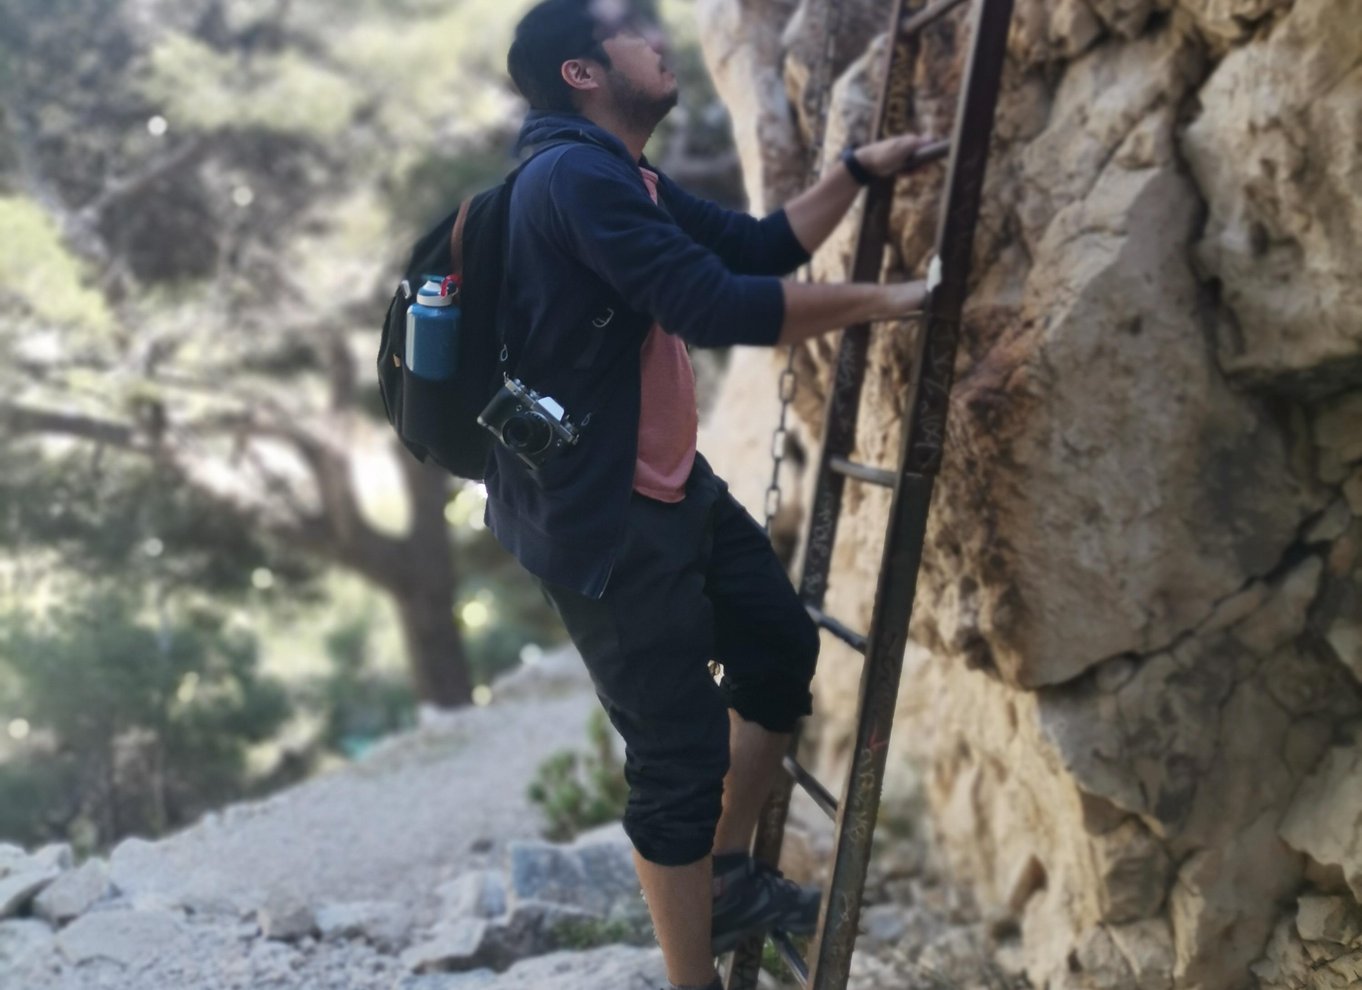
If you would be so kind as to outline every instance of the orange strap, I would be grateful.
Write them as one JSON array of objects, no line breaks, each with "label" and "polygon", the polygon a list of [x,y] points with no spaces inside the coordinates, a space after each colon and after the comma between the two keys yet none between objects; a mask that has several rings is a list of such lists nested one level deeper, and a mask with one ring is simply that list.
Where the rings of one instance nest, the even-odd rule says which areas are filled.
[{"label": "orange strap", "polygon": [[461,203],[451,235],[450,246],[451,266],[451,274],[462,277],[463,251],[462,236],[471,201],[471,197]]}]

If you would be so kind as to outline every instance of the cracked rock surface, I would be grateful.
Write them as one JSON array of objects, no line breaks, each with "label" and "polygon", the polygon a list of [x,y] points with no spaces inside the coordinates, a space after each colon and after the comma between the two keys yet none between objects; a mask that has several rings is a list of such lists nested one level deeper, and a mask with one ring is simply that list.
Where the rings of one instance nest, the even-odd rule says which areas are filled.
[{"label": "cracked rock surface", "polygon": [[[1324,938],[1362,898],[1362,358],[1362,222],[1362,20],[1351,0],[1018,0],[975,244],[943,469],[936,483],[885,786],[926,806],[941,868],[968,886],[984,914],[1017,926],[1019,962],[1035,987],[1146,990],[1355,986],[1355,942]],[[808,53],[824,50],[825,5],[809,0],[787,15],[780,51],[755,66],[718,57],[752,43],[745,36],[703,37],[722,95],[762,96],[762,117],[793,119],[808,143]],[[700,445],[740,499],[760,513],[766,476],[749,469],[768,445],[783,355],[738,354],[717,404],[725,419]],[[855,629],[868,627],[890,493],[848,484],[825,609]],[[873,335],[853,461],[895,466],[912,330],[882,326]],[[861,658],[826,637],[817,685],[819,777],[836,780],[848,764]],[[913,96],[917,130],[948,135],[970,31],[962,12],[924,36]],[[888,278],[923,277],[946,171],[938,167],[898,180],[885,270]],[[826,148],[867,140],[884,36],[840,54]],[[813,465],[836,338],[813,340],[796,354],[798,436]],[[742,148],[752,202],[775,207],[798,188],[750,148]],[[783,538],[798,541],[813,478],[786,465]],[[815,256],[818,277],[844,280],[855,237],[854,215]],[[765,3],[709,0],[734,25]],[[752,88],[755,77],[781,70],[787,91]],[[863,38],[864,5],[851,4],[849,37]]]}]

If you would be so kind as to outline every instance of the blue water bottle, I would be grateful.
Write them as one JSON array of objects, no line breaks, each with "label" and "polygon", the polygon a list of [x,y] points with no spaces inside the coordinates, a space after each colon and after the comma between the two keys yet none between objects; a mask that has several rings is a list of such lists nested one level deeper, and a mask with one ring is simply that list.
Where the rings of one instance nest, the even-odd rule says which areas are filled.
[{"label": "blue water bottle", "polygon": [[452,378],[455,373],[458,354],[458,336],[461,314],[456,298],[457,289],[450,289],[450,279],[443,280],[438,276],[426,276],[427,280],[418,292],[416,303],[409,307],[407,315],[405,353],[408,367],[411,372],[427,380],[442,381]]}]

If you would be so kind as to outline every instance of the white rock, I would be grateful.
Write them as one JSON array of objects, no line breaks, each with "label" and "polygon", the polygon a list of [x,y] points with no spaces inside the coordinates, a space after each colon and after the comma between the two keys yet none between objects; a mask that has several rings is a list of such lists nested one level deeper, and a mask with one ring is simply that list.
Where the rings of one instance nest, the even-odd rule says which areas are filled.
[{"label": "white rock", "polygon": [[[1354,368],[1362,342],[1362,279],[1358,278],[1362,220],[1362,122],[1355,111],[1362,96],[1362,74],[1356,71],[1356,52],[1362,48],[1362,24],[1352,0],[1299,0],[1273,29],[1226,55],[1197,96],[1201,114],[1185,131],[1184,151],[1211,209],[1197,258],[1223,287],[1223,298],[1235,316],[1220,334],[1219,356],[1226,370],[1244,381],[1307,393],[1356,382]],[[1227,6],[1226,0],[1201,0],[1200,7]]]},{"label": "white rock", "polygon": [[317,930],[317,920],[310,906],[300,898],[284,892],[275,892],[256,913],[256,921],[264,938],[287,941],[296,940],[311,934]]},{"label": "white rock", "polygon": [[112,892],[107,862],[98,858],[90,858],[78,869],[63,874],[35,898],[34,909],[36,914],[56,924],[63,924],[82,914]]},{"label": "white rock", "polygon": [[902,938],[908,928],[907,920],[903,908],[896,904],[879,904],[865,909],[860,915],[860,924],[868,938],[881,942],[894,942]]},{"label": "white rock", "polygon": [[441,901],[441,918],[475,917],[490,918],[505,913],[507,906],[506,890],[502,872],[493,870],[476,870],[463,874],[441,886],[438,891]]},{"label": "white rock", "polygon": [[420,973],[435,970],[450,970],[473,969],[483,964],[478,957],[490,924],[486,919],[463,918],[442,925],[425,940],[413,945],[402,953],[401,958],[404,965],[410,970]]},{"label": "white rock", "polygon": [[1355,739],[1351,744],[1333,747],[1313,775],[1302,784],[1280,827],[1281,837],[1294,848],[1309,855],[1318,863],[1339,866],[1355,898],[1362,900],[1362,808],[1362,744]]},{"label": "white rock", "polygon": [[15,865],[9,873],[0,879],[0,919],[13,916],[26,907],[36,894],[53,882],[62,872],[61,868],[55,865],[41,865],[31,861]]},{"label": "white rock", "polygon": [[507,853],[509,864],[509,900],[513,905],[520,900],[546,901],[574,907],[603,917],[639,913],[643,910],[639,882],[629,843],[618,841],[616,830],[612,829],[605,840],[585,837],[570,845],[520,841],[509,844]]},{"label": "white rock", "polygon": [[1301,939],[1308,941],[1327,941],[1346,946],[1352,945],[1362,934],[1362,907],[1344,897],[1306,894],[1299,898],[1296,919],[1296,930]]},{"label": "white rock", "polygon": [[1174,962],[1174,952],[1171,932],[1167,921],[1160,918],[1139,921],[1124,925],[1114,925],[1109,930],[1113,943],[1126,960],[1138,990],[1168,990],[1172,985]]},{"label": "white rock", "polygon": [[143,965],[158,955],[168,955],[184,949],[185,932],[179,915],[165,911],[110,910],[86,913],[56,934],[57,946],[68,961],[76,965],[101,959],[107,959],[126,967]]},{"label": "white rock", "polygon": [[0,843],[0,877],[5,876],[18,865],[27,861],[29,857],[27,852],[20,846],[8,843]]},{"label": "white rock", "polygon": [[462,973],[434,973],[408,976],[397,984],[396,990],[551,990],[600,990],[605,987],[615,990],[654,990],[667,982],[660,952],[656,950],[611,946],[583,952],[559,952],[520,962],[501,973],[480,969]]},{"label": "white rock", "polygon": [[40,957],[50,952],[54,941],[54,933],[48,925],[36,919],[11,919],[0,923],[0,973],[6,967],[20,968],[28,961],[36,957]]},{"label": "white rock", "polygon": [[400,904],[388,901],[360,901],[324,905],[315,912],[316,927],[324,941],[353,937],[361,937],[388,951],[399,949],[409,941],[410,913]]},{"label": "white rock", "polygon": [[42,847],[34,853],[31,858],[34,865],[45,867],[54,867],[63,871],[72,869],[74,865],[74,855],[70,843],[52,843]]}]

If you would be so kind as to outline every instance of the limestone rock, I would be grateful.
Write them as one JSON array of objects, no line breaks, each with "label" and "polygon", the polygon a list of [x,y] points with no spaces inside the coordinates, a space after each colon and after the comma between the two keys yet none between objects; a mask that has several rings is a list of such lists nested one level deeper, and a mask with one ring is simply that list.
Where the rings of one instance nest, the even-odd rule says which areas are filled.
[{"label": "limestone rock", "polygon": [[498,975],[486,969],[457,974],[432,974],[407,978],[399,984],[397,990],[542,990],[551,986],[555,990],[599,990],[602,986],[620,990],[652,990],[667,982],[659,950],[611,946],[584,952],[559,952],[520,962]]},{"label": "limestone rock", "polygon": [[464,874],[441,886],[438,892],[441,899],[441,917],[446,918],[478,917],[487,918],[498,916],[506,911],[506,888],[502,873],[492,870],[476,870]]},{"label": "limestone rock", "polygon": [[1345,946],[1356,945],[1362,937],[1362,908],[1356,903],[1342,897],[1307,894],[1299,898],[1296,919],[1296,932],[1302,940],[1311,942],[1326,941]]},{"label": "limestone rock", "polygon": [[1362,743],[1355,737],[1351,743],[1331,749],[1317,771],[1303,783],[1280,827],[1281,836],[1291,847],[1307,854],[1318,863],[1340,866],[1355,898],[1362,900]]},{"label": "limestone rock", "polygon": [[[1182,146],[1211,212],[1197,255],[1207,274],[1218,282],[1231,315],[1218,330],[1220,360],[1227,372],[1246,383],[1311,393],[1356,384],[1362,351],[1362,279],[1358,278],[1362,246],[1362,127],[1362,62],[1362,22],[1350,0],[1298,0],[1273,30],[1226,55],[1199,94],[1200,115],[1186,130]],[[1200,7],[1268,7],[1276,4],[1224,1]]]},{"label": "limestone rock", "polygon": [[1013,29],[1009,41],[1010,50],[1020,62],[1028,66],[1074,58],[1087,50],[1102,35],[1102,25],[1088,0],[1021,0],[1016,6]]},{"label": "limestone rock", "polygon": [[388,952],[399,950],[409,942],[410,913],[401,905],[390,901],[358,901],[329,904],[318,908],[315,914],[315,926],[322,939],[362,938]]},{"label": "limestone rock", "polygon": [[1113,926],[1108,929],[1112,942],[1125,959],[1136,987],[1140,990],[1167,990],[1172,986],[1174,959],[1172,934],[1166,920],[1158,918]]},{"label": "limestone rock", "polygon": [[1241,41],[1251,33],[1256,25],[1273,14],[1290,6],[1290,0],[1176,0],[1177,8],[1188,15],[1202,34],[1214,47],[1222,49],[1232,42]]},{"label": "limestone rock", "polygon": [[168,954],[181,950],[185,934],[180,915],[169,911],[131,910],[110,910],[87,913],[60,931],[56,937],[58,948],[70,962],[77,965],[99,959],[108,959],[127,968],[144,964],[157,954]]},{"label": "limestone rock", "polygon": [[54,867],[63,871],[72,869],[74,865],[74,856],[72,848],[68,842],[48,844],[38,849],[29,859],[31,865],[41,868]]},{"label": "limestone rock", "polygon": [[525,841],[511,843],[508,848],[509,874],[509,899],[512,905],[527,900],[569,905],[601,917],[637,915],[641,909],[645,912],[630,845],[621,828],[611,825],[605,835],[585,835],[570,845]]},{"label": "limestone rock", "polygon": [[[1245,573],[1264,572],[1276,563],[1307,504],[1301,489],[1281,469],[1284,452],[1268,423],[1227,390],[1207,363],[1188,310],[1197,290],[1172,245],[1190,231],[1191,191],[1172,169],[1110,170],[1085,201],[1064,208],[1035,249],[1046,259],[1045,275],[1028,285],[1038,365],[1013,372],[1035,377],[1035,386],[1018,391],[1008,430],[1006,462],[1031,464],[1020,497],[987,508],[1007,537],[993,541],[990,566],[1006,563],[1012,582],[1000,585],[979,574],[978,634],[989,639],[994,660],[1007,678],[1026,686],[1067,680],[1099,658],[1126,652],[1147,653],[1208,617],[1218,600],[1238,589]],[[942,483],[962,490],[955,506],[977,505],[980,481],[1006,485],[998,458],[948,471]],[[966,404],[975,385],[966,376],[958,385]],[[1164,392],[1168,405],[1150,405],[1150,390]],[[965,409],[963,429],[985,429]],[[1235,520],[1256,520],[1250,540]],[[943,630],[946,640],[960,639],[965,630]],[[1161,287],[1153,295],[1135,289],[1143,284]],[[1141,421],[1140,431],[1124,429],[1133,417]],[[1083,373],[1100,360],[1104,374]],[[1189,439],[1213,436],[1202,449]]]},{"label": "limestone rock", "polygon": [[[1261,959],[1251,968],[1263,990],[1283,990],[1301,987],[1334,989],[1357,986],[1362,979],[1362,945],[1356,935],[1362,925],[1362,907],[1339,898],[1305,895],[1300,900],[1295,920],[1283,919],[1274,930]],[[1350,936],[1351,944],[1344,944],[1339,939]]]},{"label": "limestone rock", "polygon": [[8,873],[0,878],[0,919],[13,916],[23,910],[36,895],[61,875],[62,869],[54,863],[40,861],[35,857],[32,861],[26,860],[15,864]]},{"label": "limestone rock", "polygon": [[1171,863],[1164,846],[1138,821],[1130,819],[1120,826],[1093,839],[1093,846],[1097,859],[1097,871],[1103,882],[1101,889],[1102,910],[1105,920],[1116,924],[1134,921],[1152,916],[1162,905],[1167,892]]},{"label": "limestone rock", "polygon": [[[834,7],[818,0],[802,0],[787,21],[782,38],[785,83],[791,103],[796,107],[804,134],[809,135],[813,129],[811,113],[815,94],[809,84],[811,77],[822,68],[830,81],[836,81],[851,63],[862,57],[871,40],[888,29],[887,6],[877,0],[843,0]],[[837,28],[830,45],[824,27],[830,20]]]},{"label": "limestone rock", "polygon": [[256,913],[256,921],[264,938],[285,941],[297,940],[314,933],[317,929],[317,920],[310,905],[300,898],[281,891],[273,893]]},{"label": "limestone rock", "polygon": [[901,938],[908,929],[908,923],[903,911],[899,906],[892,904],[873,905],[861,912],[860,924],[869,939],[885,942],[892,942]]},{"label": "limestone rock", "polygon": [[480,956],[489,924],[485,919],[464,918],[442,925],[426,939],[412,946],[402,954],[402,962],[411,970],[418,973],[433,971],[456,971],[479,968],[486,964]]},{"label": "limestone rock", "polygon": [[794,8],[794,0],[700,0],[695,6],[707,65],[723,94],[734,123],[734,138],[743,162],[748,163],[744,175],[749,205],[758,213],[775,208],[803,188],[805,177],[801,147],[778,66],[781,52],[780,28]]},{"label": "limestone rock", "polygon": [[91,858],[78,869],[63,874],[35,898],[34,910],[37,915],[55,924],[64,924],[82,914],[113,891],[110,883],[107,863],[103,859]]},{"label": "limestone rock", "polygon": [[49,952],[54,940],[54,934],[51,928],[41,920],[23,918],[0,921],[0,974],[7,968],[20,969],[29,959],[41,956]]},{"label": "limestone rock", "polygon": [[[1360,285],[1362,25],[1346,0],[1018,0],[981,213],[943,468],[936,483],[885,786],[923,796],[938,854],[969,883],[983,908],[1021,918],[1020,958],[1034,986],[1205,989],[1243,985],[1270,962],[1263,945],[1323,960],[1319,986],[1347,986],[1348,947],[1282,932],[1279,906],[1332,871],[1355,886],[1355,770],[1327,746],[1362,710],[1362,533]],[[773,51],[738,17],[727,24],[749,36],[704,40],[717,51],[741,49],[765,61],[742,76],[718,76],[719,91],[735,106],[739,132],[806,104],[807,53],[818,49],[811,3],[801,20],[760,0],[741,6],[783,25],[801,54]],[[702,448],[760,512],[762,459],[773,423],[778,362],[754,353],[733,362],[718,407],[742,412],[708,429]],[[855,627],[868,622],[889,495],[854,484],[846,490],[825,609]],[[892,467],[906,392],[907,334],[873,333],[854,460]],[[816,688],[819,718],[808,740],[820,777],[844,774],[860,668],[848,651],[826,640]],[[963,67],[963,16],[924,37],[914,96],[916,127],[945,132]],[[897,185],[885,269],[895,277],[918,271],[930,251],[942,173],[926,171]],[[830,146],[865,126],[884,41],[878,37],[840,62],[830,121]],[[834,344],[818,339],[796,352],[798,436],[815,455]],[[844,223],[814,259],[819,278],[842,279],[855,223]],[[785,181],[756,147],[741,151],[750,184]],[[781,70],[787,56],[792,92],[762,91],[749,80]],[[811,471],[785,485],[807,507]],[[1307,910],[1299,915],[1312,933],[1324,922]]]}]

